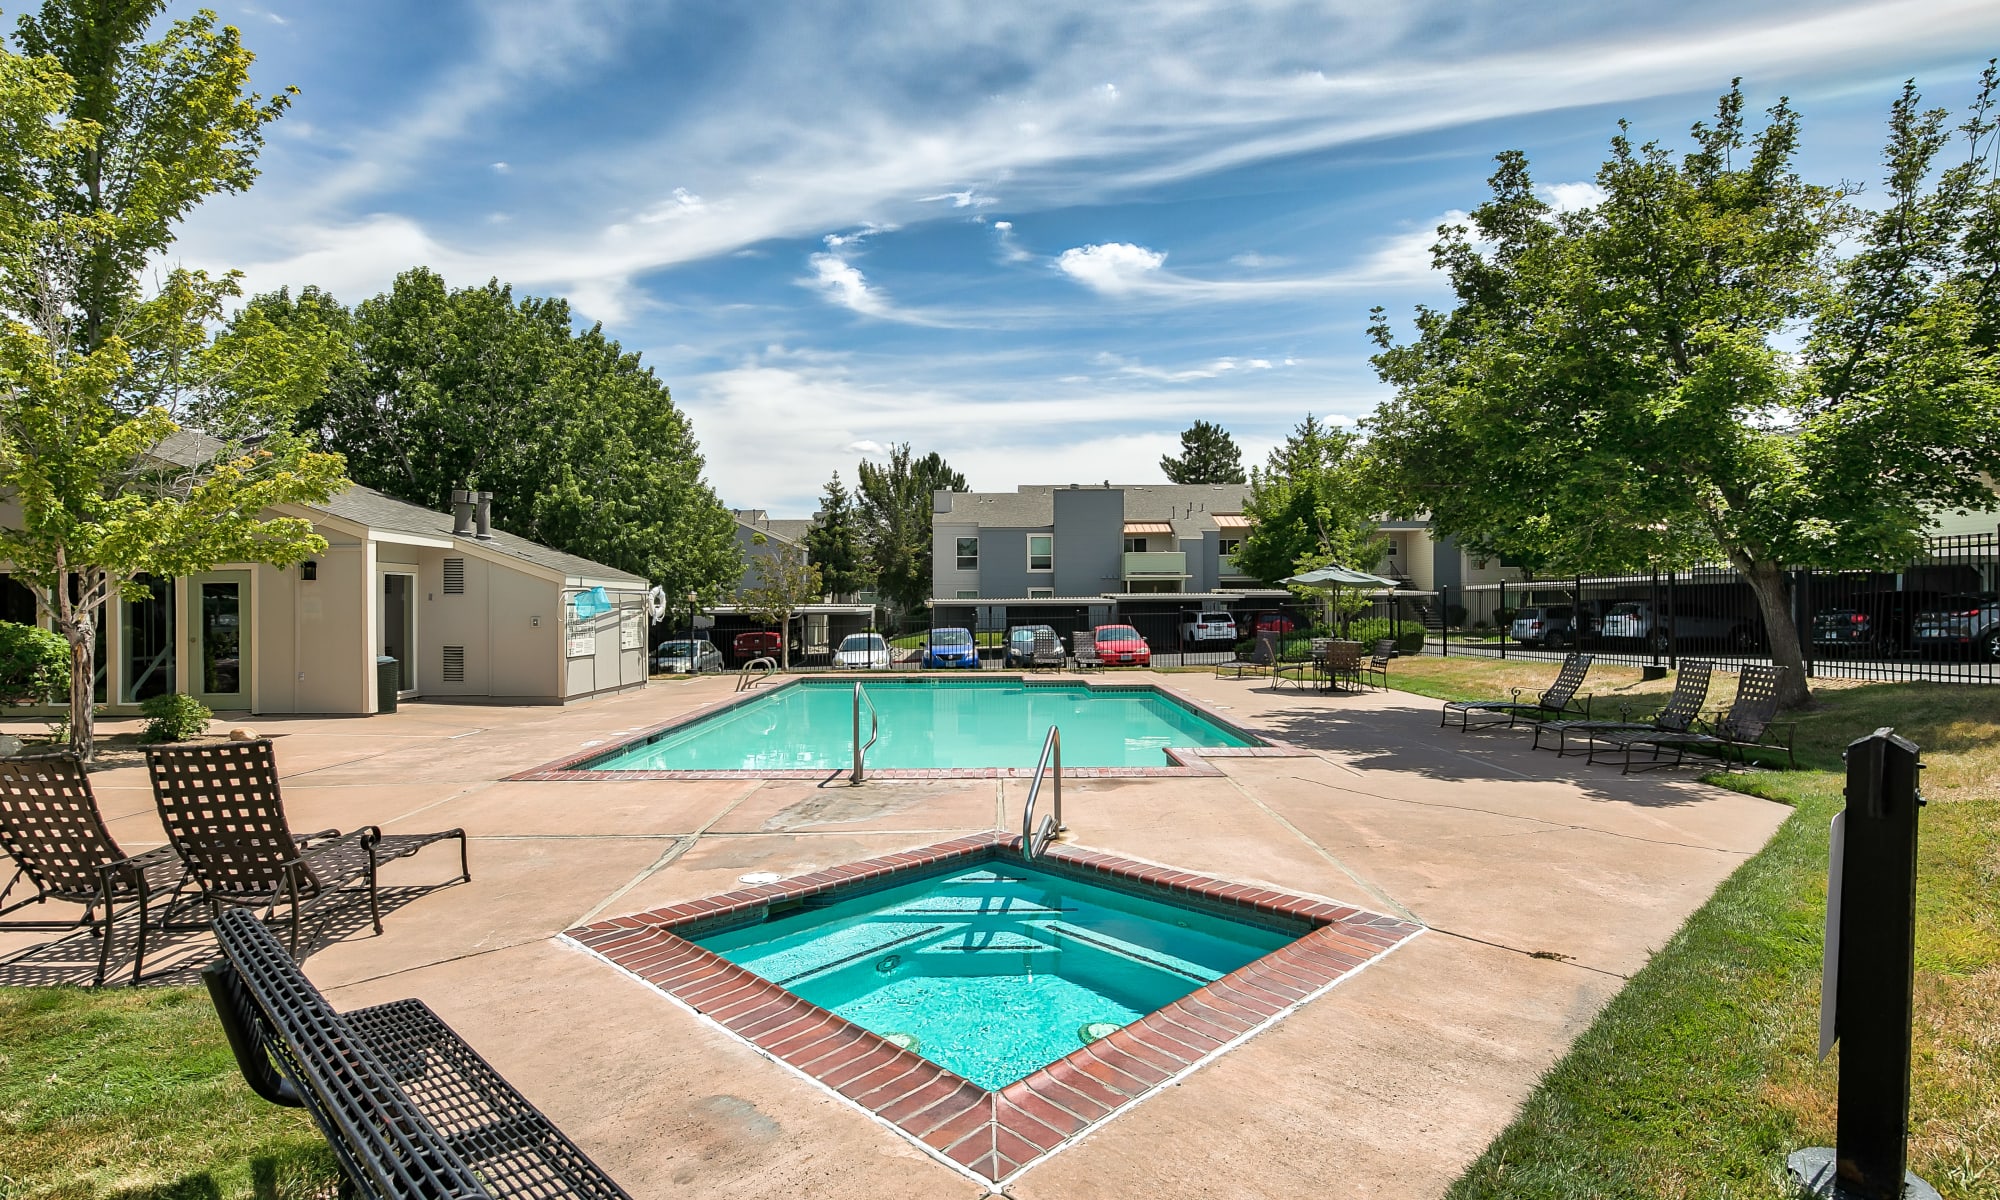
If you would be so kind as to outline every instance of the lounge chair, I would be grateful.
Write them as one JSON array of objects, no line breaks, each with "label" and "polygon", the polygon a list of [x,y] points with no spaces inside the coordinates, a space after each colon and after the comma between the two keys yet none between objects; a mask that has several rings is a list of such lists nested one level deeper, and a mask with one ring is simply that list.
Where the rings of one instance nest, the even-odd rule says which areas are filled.
[{"label": "lounge chair", "polygon": [[[166,919],[148,922],[148,910],[165,898],[169,916],[186,878],[186,869],[170,847],[162,846],[134,856],[125,853],[107,831],[81,760],[68,754],[35,757],[0,759],[0,844],[16,864],[14,875],[0,891],[0,915],[51,899],[84,905],[82,916],[68,921],[15,921],[0,923],[2,929],[60,931],[88,927],[99,942],[95,985],[104,984],[120,903],[137,910],[138,928],[131,984],[140,982],[149,926],[163,929]],[[24,879],[36,893],[6,906],[6,896]]]},{"label": "lounge chair", "polygon": [[268,918],[281,903],[289,907],[290,951],[296,956],[303,908],[360,879],[366,882],[374,932],[382,933],[377,876],[380,863],[409,855],[434,842],[454,837],[460,841],[461,881],[470,881],[463,829],[421,834],[385,834],[376,826],[365,826],[344,834],[335,829],[294,836],[285,816],[272,747],[268,738],[241,742],[181,744],[147,748],[146,758],[160,815],[170,841],[214,915],[227,905],[264,908]]},{"label": "lounge chair", "polygon": [[1361,667],[1361,677],[1364,684],[1371,679],[1379,680],[1378,686],[1386,690],[1390,662],[1395,655],[1395,640],[1391,637],[1376,640],[1368,662]]},{"label": "lounge chair", "polygon": [[[1726,714],[1718,719],[1696,722],[1692,728],[1682,732],[1612,731],[1593,735],[1589,760],[1594,763],[1599,741],[1623,751],[1622,773],[1681,763],[1689,749],[1712,751],[1725,762],[1733,752],[1739,764],[1747,765],[1749,751],[1761,748],[1785,750],[1789,766],[1796,770],[1792,725],[1775,723],[1778,706],[1778,688],[1785,668],[1773,665],[1749,665],[1740,671],[1737,694]],[[1635,764],[1632,751],[1639,746],[1651,747],[1650,760]],[[1663,757],[1664,749],[1675,751],[1670,761]]]},{"label": "lounge chair", "polygon": [[1065,657],[1060,637],[1050,630],[1037,630],[1034,635],[1030,656],[1030,666],[1034,669],[1049,669],[1060,670],[1064,663]]},{"label": "lounge chair", "polygon": [[1461,729],[1474,728],[1471,718],[1476,714],[1492,718],[1479,724],[1497,724],[1503,716],[1510,728],[1522,717],[1530,716],[1559,720],[1564,714],[1573,712],[1581,717],[1589,717],[1590,696],[1578,694],[1593,659],[1592,655],[1574,653],[1566,656],[1555,683],[1531,700],[1520,699],[1526,689],[1515,688],[1511,700],[1465,701],[1447,702],[1442,708],[1441,727],[1448,725],[1450,715],[1459,715]]},{"label": "lounge chair", "polygon": [[1681,663],[1673,691],[1663,708],[1649,721],[1631,721],[1629,716],[1618,719],[1547,721],[1537,724],[1534,746],[1540,748],[1544,735],[1553,733],[1555,748],[1561,758],[1566,752],[1566,738],[1572,735],[1581,735],[1587,739],[1600,732],[1629,731],[1678,733],[1688,730],[1701,712],[1709,691],[1713,669],[1712,662],[1697,661]]},{"label": "lounge chair", "polygon": [[1091,669],[1101,668],[1103,664],[1096,649],[1093,631],[1078,630],[1073,636],[1071,651],[1074,668],[1079,672]]},{"label": "lounge chair", "polygon": [[1327,644],[1324,654],[1319,660],[1319,669],[1326,682],[1326,691],[1340,690],[1342,681],[1352,682],[1357,689],[1361,686],[1361,678],[1364,647],[1359,641],[1332,640]]}]

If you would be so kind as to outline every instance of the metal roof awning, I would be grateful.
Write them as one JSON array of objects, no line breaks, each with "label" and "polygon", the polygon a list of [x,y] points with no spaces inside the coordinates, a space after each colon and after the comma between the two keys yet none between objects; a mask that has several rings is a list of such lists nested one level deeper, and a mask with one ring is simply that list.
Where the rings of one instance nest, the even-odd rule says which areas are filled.
[{"label": "metal roof awning", "polygon": [[1123,534],[1127,536],[1150,535],[1172,535],[1175,531],[1171,522],[1163,521],[1126,521],[1123,526]]},{"label": "metal roof awning", "polygon": [[1228,530],[1241,530],[1250,528],[1253,523],[1250,518],[1240,513],[1213,513],[1212,518],[1219,529]]}]

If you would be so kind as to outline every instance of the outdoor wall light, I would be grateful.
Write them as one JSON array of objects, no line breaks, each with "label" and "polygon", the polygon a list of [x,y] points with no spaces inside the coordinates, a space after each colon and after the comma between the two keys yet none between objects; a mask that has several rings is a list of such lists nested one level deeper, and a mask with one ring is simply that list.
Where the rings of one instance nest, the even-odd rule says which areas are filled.
[{"label": "outdoor wall light", "polygon": [[317,576],[317,562],[313,560],[305,560],[300,564],[301,579],[307,581],[315,581]]}]

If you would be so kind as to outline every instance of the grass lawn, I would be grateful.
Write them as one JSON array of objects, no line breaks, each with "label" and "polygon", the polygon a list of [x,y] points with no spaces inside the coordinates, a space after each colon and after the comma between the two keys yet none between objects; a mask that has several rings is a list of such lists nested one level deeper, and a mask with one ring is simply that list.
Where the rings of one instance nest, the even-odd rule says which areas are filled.
[{"label": "grass lawn", "polygon": [[[1815,1061],[1829,820],[1841,805],[1840,747],[1880,726],[1893,726],[1924,748],[1926,807],[1921,819],[1911,1166],[1952,1200],[2000,1200],[2000,688],[1911,683],[1830,686],[1798,723],[1802,771],[1712,776],[1713,782],[1790,804],[1797,810],[1762,852],[1746,863],[1625,988],[1543,1080],[1514,1122],[1451,1189],[1450,1197],[1668,1197],[1785,1196],[1783,1159],[1791,1149],[1833,1143],[1838,1051],[1824,1064]],[[1444,698],[1504,695],[1511,685],[1546,686],[1553,666],[1427,658],[1397,660],[1392,677],[1399,688]],[[1591,676],[1600,702],[1646,711],[1662,701],[1672,681],[1640,682],[1637,669],[1596,667]],[[1716,676],[1724,699],[1732,677]]]}]

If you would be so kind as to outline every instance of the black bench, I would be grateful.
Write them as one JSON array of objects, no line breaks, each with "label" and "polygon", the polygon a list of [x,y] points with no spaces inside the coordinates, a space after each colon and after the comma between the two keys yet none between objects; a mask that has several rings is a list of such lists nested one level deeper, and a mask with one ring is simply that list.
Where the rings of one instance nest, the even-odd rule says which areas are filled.
[{"label": "black bench", "polygon": [[251,911],[234,908],[220,912],[213,925],[223,956],[202,973],[239,1066],[252,1089],[271,1103],[306,1108],[333,1150],[346,1182],[343,1193],[387,1200],[505,1197],[589,1197],[628,1200],[627,1194],[425,1005],[413,998],[340,1014],[333,1010]]}]

